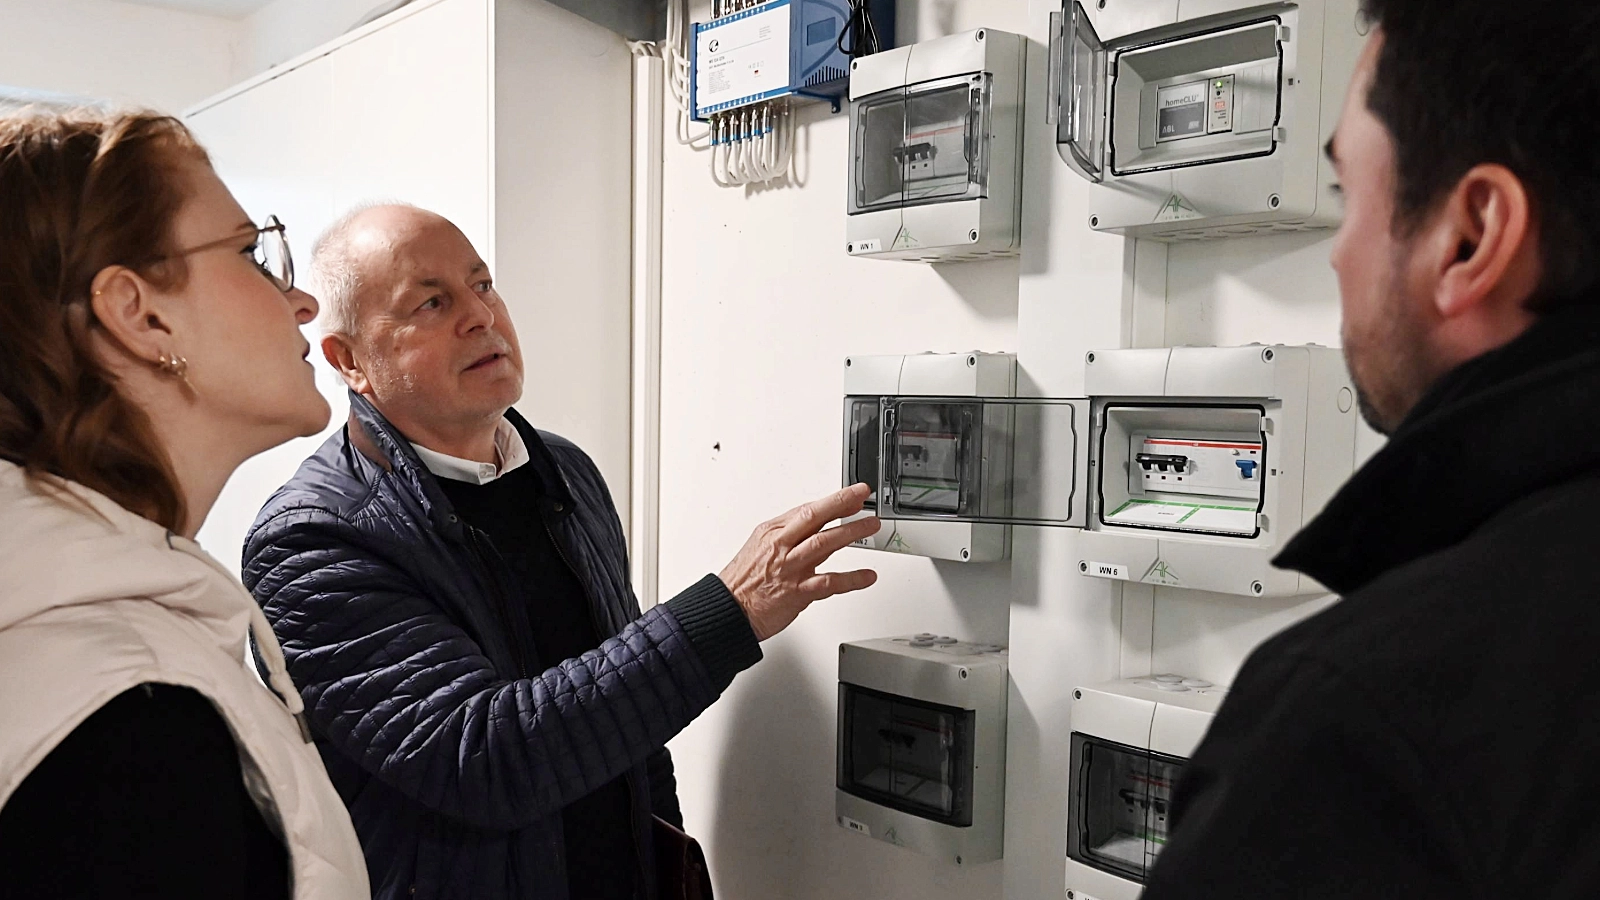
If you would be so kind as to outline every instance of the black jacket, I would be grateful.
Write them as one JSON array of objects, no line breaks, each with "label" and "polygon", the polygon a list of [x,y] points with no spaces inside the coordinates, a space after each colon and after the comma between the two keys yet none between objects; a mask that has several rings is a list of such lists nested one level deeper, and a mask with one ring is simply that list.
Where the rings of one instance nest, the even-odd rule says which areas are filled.
[{"label": "black jacket", "polygon": [[363,397],[351,395],[351,424],[328,439],[263,509],[245,542],[242,578],[261,604],[281,642],[333,783],[351,811],[378,899],[567,900],[561,809],[621,775],[631,789],[643,884],[653,893],[650,815],[679,819],[671,765],[663,745],[716,699],[738,672],[762,656],[747,617],[714,575],[642,616],[631,589],[623,531],[605,484],[590,458],[568,441],[535,430],[510,411],[549,492],[540,514],[592,602],[595,621],[606,640],[578,659],[540,659],[525,617],[508,615],[510,569],[476,531],[462,522],[409,444]]},{"label": "black jacket", "polygon": [[1547,315],[1522,337],[1455,370],[1434,387],[1383,448],[1282,553],[1278,564],[1305,572],[1345,597],[1338,604],[1266,642],[1246,662],[1213,726],[1176,786],[1172,839],[1157,861],[1144,898],[1591,898],[1600,896],[1600,540],[1600,305]]}]

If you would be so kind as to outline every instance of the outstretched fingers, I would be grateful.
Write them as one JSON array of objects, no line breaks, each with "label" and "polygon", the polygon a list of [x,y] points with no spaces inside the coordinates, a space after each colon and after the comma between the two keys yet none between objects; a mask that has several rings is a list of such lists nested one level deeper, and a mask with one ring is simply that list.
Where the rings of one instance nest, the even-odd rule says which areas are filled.
[{"label": "outstretched fingers", "polygon": [[858,541],[877,533],[881,527],[881,522],[875,517],[867,517],[824,530],[806,539],[790,553],[790,560],[812,569],[823,563],[837,551]]},{"label": "outstretched fingers", "polygon": [[862,590],[874,584],[878,578],[876,572],[870,569],[854,570],[855,571],[819,573],[801,582],[798,591],[811,602],[846,593]]},{"label": "outstretched fingers", "polygon": [[871,494],[871,490],[866,484],[857,484],[838,491],[824,498],[806,503],[779,518],[784,524],[780,533],[780,541],[791,547],[796,546],[819,531],[830,522],[853,515],[861,511],[865,502]]}]

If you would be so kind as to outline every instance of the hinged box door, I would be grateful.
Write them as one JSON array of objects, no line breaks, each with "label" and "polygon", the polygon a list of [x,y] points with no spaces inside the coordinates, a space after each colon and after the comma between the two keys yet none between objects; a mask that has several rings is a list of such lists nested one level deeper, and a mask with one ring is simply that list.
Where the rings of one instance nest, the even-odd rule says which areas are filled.
[{"label": "hinged box door", "polygon": [[876,513],[885,519],[1080,527],[1086,522],[1088,401],[1084,399],[1045,399],[961,397],[885,397],[879,414],[882,434]]},{"label": "hinged box door", "polygon": [[1107,54],[1080,2],[1069,0],[1061,12],[1052,14],[1050,74],[1052,93],[1049,104],[1050,116],[1057,128],[1058,154],[1073,170],[1092,183],[1102,181],[1105,153],[1108,86]]}]

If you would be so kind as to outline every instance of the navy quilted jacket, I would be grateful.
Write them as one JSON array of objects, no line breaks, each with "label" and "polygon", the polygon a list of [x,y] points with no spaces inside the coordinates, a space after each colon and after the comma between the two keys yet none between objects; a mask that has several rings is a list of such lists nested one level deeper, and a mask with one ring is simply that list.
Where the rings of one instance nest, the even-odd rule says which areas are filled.
[{"label": "navy quilted jacket", "polygon": [[[515,411],[509,413],[554,496],[545,521],[587,592],[606,641],[576,660],[538,659],[531,635],[514,630],[503,613],[511,572],[477,532],[461,522],[409,444],[363,397],[351,395],[351,424],[330,438],[266,504],[245,542],[242,574],[283,644],[291,675],[301,690],[320,751],[361,837],[376,897],[568,900],[561,809],[622,774],[630,785],[642,870],[652,872],[650,815],[681,823],[666,742],[713,702],[738,672],[761,658],[749,620],[714,575],[642,616],[631,589],[624,536],[608,490],[590,458],[567,440],[534,431]],[[654,876],[640,879],[653,894]]]}]

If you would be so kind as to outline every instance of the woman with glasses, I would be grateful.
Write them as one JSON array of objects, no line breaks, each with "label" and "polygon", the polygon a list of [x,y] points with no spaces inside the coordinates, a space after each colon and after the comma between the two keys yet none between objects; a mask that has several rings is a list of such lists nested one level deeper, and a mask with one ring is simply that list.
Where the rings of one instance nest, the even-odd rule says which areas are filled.
[{"label": "woman with glasses", "polygon": [[[284,670],[282,651],[258,608],[233,575],[191,541],[232,472],[247,458],[295,437],[317,433],[330,411],[316,388],[300,328],[318,312],[315,299],[296,289],[282,223],[251,224],[182,123],[152,114],[25,114],[0,120],[0,895],[22,897],[369,897],[361,848],[303,723],[301,699]],[[262,677],[247,668],[247,642],[253,646]]]}]

